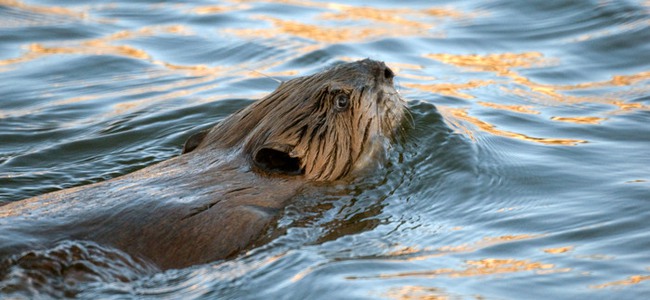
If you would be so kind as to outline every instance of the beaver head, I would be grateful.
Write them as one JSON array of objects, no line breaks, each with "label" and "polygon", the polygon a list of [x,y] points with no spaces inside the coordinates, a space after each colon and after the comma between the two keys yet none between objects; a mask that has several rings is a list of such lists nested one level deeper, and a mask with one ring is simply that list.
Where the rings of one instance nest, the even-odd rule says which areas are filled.
[{"label": "beaver head", "polygon": [[283,83],[271,94],[227,118],[207,132],[189,140],[185,152],[216,148],[240,147],[256,171],[266,174],[300,175],[310,180],[325,181],[341,179],[359,167],[366,156],[385,138],[392,139],[406,111],[406,103],[398,94],[393,85],[394,72],[382,62],[366,59],[359,61],[342,64],[314,75],[295,78]]}]

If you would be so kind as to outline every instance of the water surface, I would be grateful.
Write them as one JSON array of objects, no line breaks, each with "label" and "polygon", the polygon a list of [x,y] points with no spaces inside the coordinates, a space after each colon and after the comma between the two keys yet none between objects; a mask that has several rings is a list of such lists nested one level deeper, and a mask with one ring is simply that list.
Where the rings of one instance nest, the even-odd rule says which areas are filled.
[{"label": "water surface", "polygon": [[[644,299],[650,295],[650,124],[650,1],[337,1],[94,1],[0,0],[0,204],[62,189],[110,179],[178,155],[185,139],[276,88],[279,81],[316,72],[335,64],[369,57],[386,62],[397,74],[398,89],[410,103],[414,124],[403,145],[396,146],[387,167],[349,186],[331,187],[338,192],[302,196],[285,210],[277,224],[279,236],[263,246],[231,260],[157,273],[115,252],[116,267],[80,283],[64,282],[52,275],[41,284],[24,280],[29,270],[16,268],[0,282],[0,292],[9,297],[153,298],[382,299],[525,299]],[[82,252],[90,256],[115,250],[72,242],[37,254]]]}]

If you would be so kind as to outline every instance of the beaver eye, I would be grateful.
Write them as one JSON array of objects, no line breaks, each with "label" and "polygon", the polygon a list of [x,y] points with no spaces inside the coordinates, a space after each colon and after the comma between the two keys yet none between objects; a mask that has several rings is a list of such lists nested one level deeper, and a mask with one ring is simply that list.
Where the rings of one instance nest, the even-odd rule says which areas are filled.
[{"label": "beaver eye", "polygon": [[348,108],[349,106],[349,97],[347,94],[341,93],[337,95],[336,95],[334,99],[334,101],[335,105],[338,110],[344,110]]}]

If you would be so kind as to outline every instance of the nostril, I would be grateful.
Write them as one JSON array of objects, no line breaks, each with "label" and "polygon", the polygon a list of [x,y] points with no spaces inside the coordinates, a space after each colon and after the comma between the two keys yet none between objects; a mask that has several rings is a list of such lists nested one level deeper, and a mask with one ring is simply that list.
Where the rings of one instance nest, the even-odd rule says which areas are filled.
[{"label": "nostril", "polygon": [[386,67],[385,67],[384,71],[384,75],[385,79],[389,80],[393,78],[395,75],[393,71],[390,68]]}]

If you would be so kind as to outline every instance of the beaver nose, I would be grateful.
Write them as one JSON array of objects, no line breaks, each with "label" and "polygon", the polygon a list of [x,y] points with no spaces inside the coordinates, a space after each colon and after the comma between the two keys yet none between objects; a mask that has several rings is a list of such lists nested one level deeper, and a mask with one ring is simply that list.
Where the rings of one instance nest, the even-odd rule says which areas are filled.
[{"label": "beaver nose", "polygon": [[374,76],[376,80],[387,82],[392,82],[391,80],[395,77],[395,73],[383,62],[369,59],[365,59],[356,63],[360,64],[362,66],[363,70],[369,73],[369,75]]},{"label": "beaver nose", "polygon": [[390,80],[394,78],[395,75],[393,71],[388,67],[384,65],[383,66],[384,70],[383,71],[383,75],[386,80]]},{"label": "beaver nose", "polygon": [[373,68],[375,73],[375,76],[379,79],[383,78],[386,81],[390,82],[390,80],[394,78],[395,74],[394,73],[390,68],[386,66],[384,62],[375,62],[375,64]]}]

